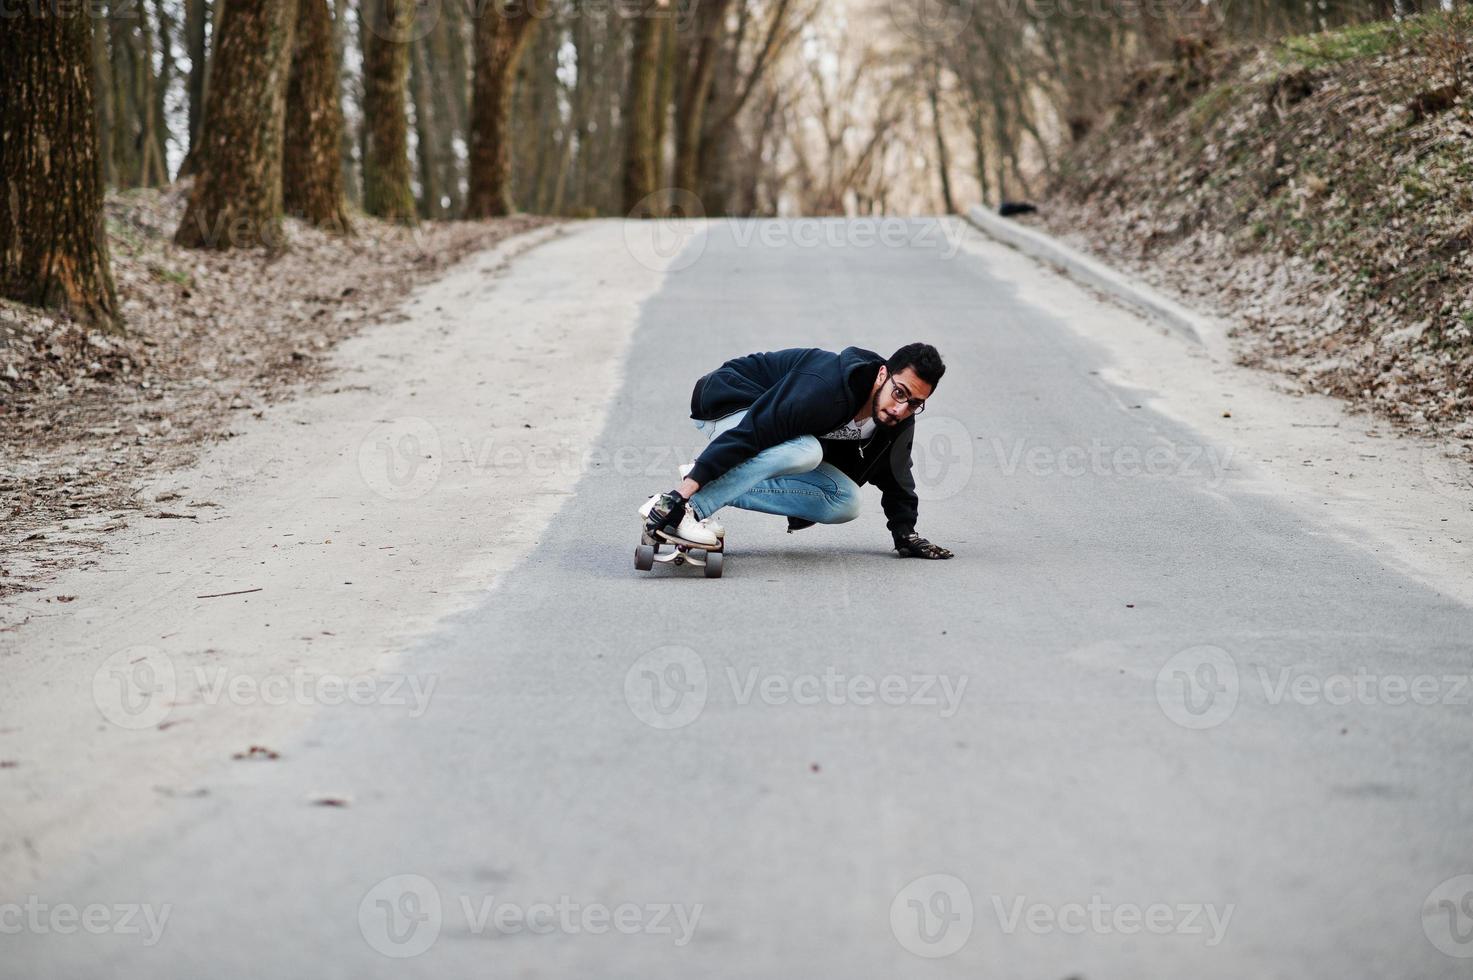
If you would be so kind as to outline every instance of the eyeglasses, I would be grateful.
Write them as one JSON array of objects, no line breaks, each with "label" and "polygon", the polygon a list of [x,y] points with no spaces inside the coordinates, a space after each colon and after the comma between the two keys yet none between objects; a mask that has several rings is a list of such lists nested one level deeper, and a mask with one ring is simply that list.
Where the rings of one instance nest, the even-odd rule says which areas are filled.
[{"label": "eyeglasses", "polygon": [[925,410],[926,404],[925,400],[910,397],[910,393],[900,384],[892,382],[892,396],[896,401],[901,402],[908,406],[913,414],[919,414]]}]

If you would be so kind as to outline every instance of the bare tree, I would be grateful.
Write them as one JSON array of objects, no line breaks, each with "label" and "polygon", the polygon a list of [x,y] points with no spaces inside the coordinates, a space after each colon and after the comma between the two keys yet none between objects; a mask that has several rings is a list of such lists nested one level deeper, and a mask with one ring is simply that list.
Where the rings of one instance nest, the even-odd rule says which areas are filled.
[{"label": "bare tree", "polygon": [[0,294],[18,301],[62,310],[81,319],[111,326],[118,309],[103,222],[101,177],[94,105],[91,25],[80,7],[59,15],[54,4],[26,4],[12,10],[0,38],[0,147],[0,179],[7,190],[8,205],[0,208]]},{"label": "bare tree", "polygon": [[[658,107],[656,103],[659,88],[660,66],[665,26],[668,22],[663,6],[649,0],[644,5],[634,31],[634,42],[627,86],[624,118],[623,211],[630,215],[645,202],[646,207],[657,188],[659,176]],[[653,213],[647,209],[637,217],[650,217]]]},{"label": "bare tree", "polygon": [[[184,46],[190,64],[185,87],[187,102],[188,153],[186,153],[186,165],[198,142],[203,109],[207,55],[207,28],[211,7],[211,0],[185,0]],[[181,166],[180,176],[186,173],[185,166]]]},{"label": "bare tree", "polygon": [[376,0],[367,18],[368,32],[365,41],[363,77],[366,146],[363,160],[364,208],[367,213],[392,221],[411,224],[417,219],[410,174],[406,101],[410,47],[414,14],[414,0]]},{"label": "bare tree", "polygon": [[945,128],[942,117],[941,104],[941,86],[940,67],[938,62],[932,61],[927,82],[927,97],[931,112],[931,120],[935,138],[938,168],[944,210],[949,214],[955,213],[957,209],[953,198],[949,173],[950,160],[945,138]]},{"label": "bare tree", "polygon": [[295,30],[296,0],[256,0],[252,2],[225,2],[209,82],[196,181],[175,240],[182,246],[220,249],[279,244],[282,203],[282,149],[286,92]]},{"label": "bare tree", "polygon": [[316,225],[343,232],[351,231],[345,204],[341,163],[343,118],[339,95],[338,65],[329,0],[298,0],[294,51],[288,85],[283,156],[283,201],[285,210]]},{"label": "bare tree", "polygon": [[510,183],[510,107],[517,63],[536,23],[528,6],[515,0],[497,0],[507,6],[491,5],[474,25],[475,64],[470,126],[470,159],[466,214],[472,218],[503,216],[514,212]]}]

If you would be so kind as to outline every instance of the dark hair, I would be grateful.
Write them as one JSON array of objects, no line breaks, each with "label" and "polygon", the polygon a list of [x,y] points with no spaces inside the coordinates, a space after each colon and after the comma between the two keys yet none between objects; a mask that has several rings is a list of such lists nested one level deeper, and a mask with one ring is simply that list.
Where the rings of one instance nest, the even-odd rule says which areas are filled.
[{"label": "dark hair", "polygon": [[892,377],[907,367],[912,368],[919,377],[934,389],[945,372],[945,366],[938,351],[931,345],[923,343],[912,343],[899,348],[886,363],[888,375]]}]

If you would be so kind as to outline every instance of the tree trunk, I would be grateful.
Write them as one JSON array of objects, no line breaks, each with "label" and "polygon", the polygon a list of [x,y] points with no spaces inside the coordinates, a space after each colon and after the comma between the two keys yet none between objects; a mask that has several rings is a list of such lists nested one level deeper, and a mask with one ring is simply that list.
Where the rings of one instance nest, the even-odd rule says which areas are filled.
[{"label": "tree trunk", "polygon": [[675,15],[673,11],[667,11],[662,32],[662,40],[660,52],[660,74],[655,96],[655,129],[653,140],[655,159],[655,182],[657,186],[669,186],[672,169],[667,164],[665,149],[670,129],[671,108],[674,104],[676,83],[676,56],[677,52]]},{"label": "tree trunk", "polygon": [[430,84],[432,102],[431,111],[436,121],[437,157],[441,168],[439,184],[448,201],[445,211],[446,217],[458,217],[462,212],[464,201],[461,185],[461,174],[456,152],[456,138],[464,136],[463,104],[467,82],[464,66],[462,37],[457,4],[446,4],[440,19],[427,39],[427,65],[433,69]]},{"label": "tree trunk", "polygon": [[571,123],[577,143],[576,152],[572,162],[573,170],[572,184],[573,214],[582,212],[590,206],[592,161],[594,152],[593,121],[595,100],[600,92],[597,76],[600,62],[600,42],[596,25],[591,22],[593,14],[579,9],[572,31],[576,69],[576,85],[573,100],[573,118]]},{"label": "tree trunk", "polygon": [[615,13],[605,15],[606,28],[601,40],[601,53],[595,78],[596,90],[594,131],[588,168],[589,192],[585,200],[600,214],[621,214],[622,192],[619,169],[622,146],[618,138],[620,123],[619,117],[620,95],[627,72],[628,50],[627,35],[631,33],[624,17]]},{"label": "tree trunk", "polygon": [[947,214],[953,214],[957,211],[953,198],[949,175],[949,156],[944,136],[939,100],[939,65],[933,65],[927,93],[930,106],[938,159],[938,164],[944,209]]},{"label": "tree trunk", "polygon": [[713,7],[702,11],[702,32],[695,45],[692,63],[687,63],[688,73],[682,82],[681,96],[676,115],[676,157],[673,186],[701,195],[703,189],[698,186],[700,173],[705,114],[719,54],[719,37],[729,0],[714,0]]},{"label": "tree trunk", "polygon": [[377,0],[368,23],[370,27],[363,60],[364,106],[367,141],[364,163],[364,208],[367,213],[392,221],[413,225],[417,218],[411,185],[406,106],[406,96],[414,0]]},{"label": "tree trunk", "polygon": [[164,0],[155,0],[155,7],[158,20],[158,36],[160,55],[160,71],[155,84],[152,111],[156,149],[160,169],[159,184],[167,184],[169,180],[169,170],[167,146],[170,133],[166,102],[166,96],[177,69],[173,56],[173,42],[174,28],[167,9]]},{"label": "tree trunk", "polygon": [[513,181],[514,189],[513,198],[516,210],[540,214],[541,187],[545,171],[549,136],[557,129],[550,119],[555,118],[556,94],[553,89],[556,84],[556,56],[558,37],[554,31],[544,31],[530,39],[519,63],[515,93],[512,102],[512,119],[530,121],[531,125],[513,127],[512,173],[521,177]]},{"label": "tree trunk", "polygon": [[441,124],[432,111],[430,89],[430,68],[427,62],[427,41],[421,37],[411,44],[410,75],[410,89],[414,111],[414,122],[416,137],[416,158],[420,187],[419,215],[433,220],[444,216],[445,204],[439,182],[441,169],[437,151],[441,143],[437,130]]},{"label": "tree trunk", "polygon": [[630,217],[652,217],[658,203],[647,199],[657,190],[658,164],[656,106],[664,19],[655,3],[647,3],[636,26],[625,102],[622,211]]},{"label": "tree trunk", "polygon": [[[206,66],[206,26],[210,8],[209,0],[186,0],[184,35],[184,42],[190,65],[185,87],[187,100],[188,151],[186,161],[198,143],[203,112],[204,86]],[[181,166],[181,177],[185,169]]]},{"label": "tree trunk", "polygon": [[503,10],[499,3],[493,9],[483,13],[475,23],[475,62],[471,112],[469,180],[466,210],[467,218],[481,218],[509,215],[514,211],[510,190],[510,108],[517,62],[536,22],[528,5],[508,3]]},{"label": "tree trunk", "polygon": [[140,2],[136,8],[140,27],[140,59],[136,90],[140,123],[141,182],[143,186],[154,187],[168,183],[167,151],[167,122],[164,112],[164,90],[167,86],[172,60],[168,47],[167,21],[160,6],[160,23],[157,38],[162,57],[160,75],[154,75],[152,60],[155,38],[146,6]]},{"label": "tree trunk", "polygon": [[4,195],[0,202],[0,294],[21,302],[58,309],[86,321],[110,327],[115,323],[117,304],[106,241],[97,124],[93,100],[92,21],[77,10],[58,16],[54,4],[23,4],[13,9],[0,36],[0,148],[0,174]]},{"label": "tree trunk", "polygon": [[985,206],[989,203],[990,185],[987,168],[988,158],[982,109],[979,104],[974,103],[969,110],[969,127],[972,136],[974,159],[974,166],[979,186],[979,200]]},{"label": "tree trunk", "polygon": [[111,62],[108,47],[109,21],[105,18],[90,18],[91,55],[94,77],[91,87],[93,92],[96,109],[96,134],[99,150],[98,156],[101,162],[101,172],[104,188],[117,185],[117,181],[111,153],[115,115],[112,100]]},{"label": "tree trunk", "polygon": [[137,105],[137,72],[140,56],[133,27],[136,12],[129,0],[107,0],[107,11],[110,90],[108,94],[112,119],[110,147],[111,170],[116,186],[124,189],[141,185],[141,157],[137,131],[140,118]]},{"label": "tree trunk", "polygon": [[[361,204],[362,196],[355,150],[356,142],[354,133],[344,122],[340,135],[340,147],[339,158],[342,184],[347,201]],[[344,83],[342,67],[346,60],[348,34],[346,26],[350,4],[348,0],[333,0],[333,42],[336,62],[339,67],[337,82],[337,100],[340,110],[349,93],[348,87]]]},{"label": "tree trunk", "polygon": [[288,82],[282,169],[284,210],[317,226],[344,233],[352,231],[345,205],[341,160],[343,122],[338,83],[338,65],[333,36],[333,19],[326,0],[298,0],[294,50]]},{"label": "tree trunk", "polygon": [[201,39],[199,52],[200,60],[198,114],[195,124],[198,128],[191,135],[190,147],[179,169],[179,177],[193,175],[197,170],[196,161],[204,127],[205,113],[208,106],[211,74],[215,52],[218,47],[225,4],[225,0],[208,0],[205,6],[204,15],[210,22],[208,45]]},{"label": "tree trunk", "polygon": [[296,14],[296,0],[226,1],[216,40],[197,167],[198,175],[175,241],[182,246],[219,249],[279,245],[282,196],[282,146],[287,82],[290,69]]}]

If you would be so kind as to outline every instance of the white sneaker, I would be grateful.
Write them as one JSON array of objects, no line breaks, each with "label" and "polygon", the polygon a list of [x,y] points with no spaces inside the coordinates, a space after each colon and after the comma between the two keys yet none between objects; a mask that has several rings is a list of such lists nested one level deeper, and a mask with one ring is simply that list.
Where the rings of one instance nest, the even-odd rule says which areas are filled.
[{"label": "white sneaker", "polygon": [[[675,529],[665,529],[659,532],[661,536],[669,538],[679,538],[683,543],[687,543],[700,547],[709,547],[717,545],[720,539],[713,531],[695,517],[688,508]],[[639,510],[640,517],[647,522],[659,494],[652,496]]]},{"label": "white sneaker", "polygon": [[[725,528],[720,522],[713,517],[703,520],[701,523],[705,526],[720,539],[724,539],[725,533]],[[679,474],[682,479],[686,478],[693,470],[696,462],[694,460],[679,466]]]}]

